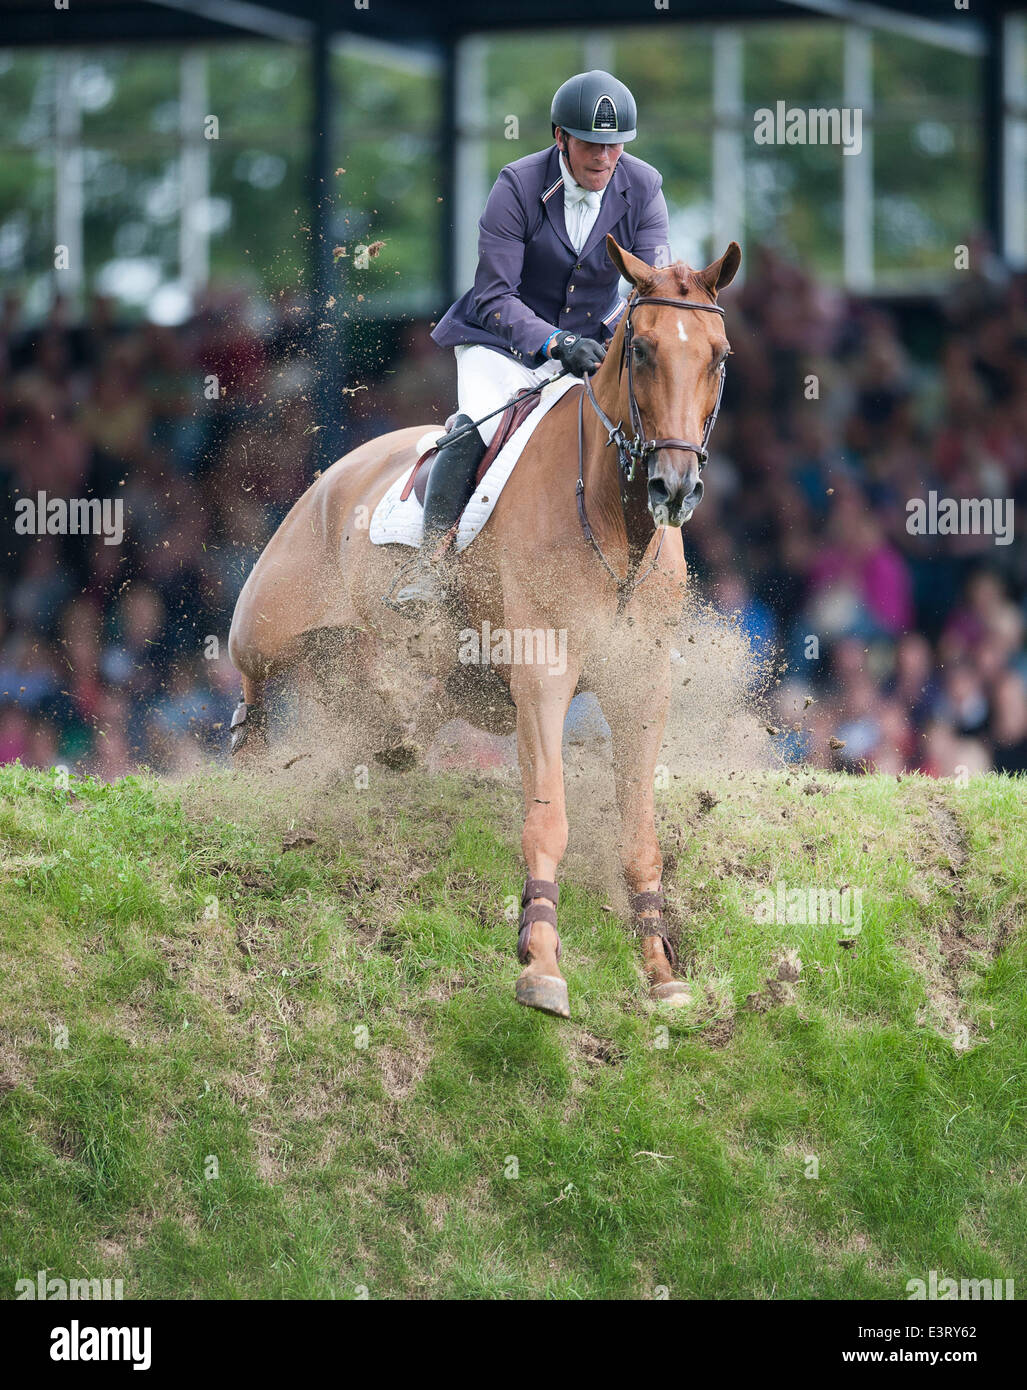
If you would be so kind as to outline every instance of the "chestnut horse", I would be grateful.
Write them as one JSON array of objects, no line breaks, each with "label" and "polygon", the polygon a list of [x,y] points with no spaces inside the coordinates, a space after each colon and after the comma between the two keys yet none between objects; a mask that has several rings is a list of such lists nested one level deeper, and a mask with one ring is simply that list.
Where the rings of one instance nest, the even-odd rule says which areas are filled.
[{"label": "chestnut horse", "polygon": [[612,733],[621,858],[652,997],[674,1004],[688,1002],[688,987],[674,976],[676,957],[664,927],[661,854],[654,824],[654,773],[669,704],[671,647],[682,616],[686,571],[680,530],[702,495],[700,472],[720,399],[728,344],[716,295],[736,274],[741,252],[733,241],[721,258],[697,273],[682,263],[655,270],[607,237],[608,255],[633,289],[602,366],[541,416],[495,505],[494,513],[469,550],[449,559],[454,579],[447,608],[465,624],[434,643],[424,675],[388,681],[382,674],[411,641],[410,623],[381,601],[409,549],[369,543],[366,521],[393,481],[413,467],[423,423],[370,441],[336,462],[302,495],[260,556],[237,601],[229,641],[230,656],[242,676],[243,698],[233,720],[233,754],[260,751],[266,735],[264,696],[269,679],[313,672],[312,649],[327,635],[343,654],[350,701],[364,710],[375,700],[378,726],[427,734],[458,710],[446,700],[469,676],[462,651],[470,631],[503,635],[497,653],[485,650],[469,684],[486,693],[474,722],[497,728],[514,706],[525,806],[522,845],[527,871],[517,952],[525,968],[515,984],[518,1002],[558,1016],[570,1016],[556,923],[557,871],[568,841],[561,739],[569,703],[578,690],[596,694]]}]

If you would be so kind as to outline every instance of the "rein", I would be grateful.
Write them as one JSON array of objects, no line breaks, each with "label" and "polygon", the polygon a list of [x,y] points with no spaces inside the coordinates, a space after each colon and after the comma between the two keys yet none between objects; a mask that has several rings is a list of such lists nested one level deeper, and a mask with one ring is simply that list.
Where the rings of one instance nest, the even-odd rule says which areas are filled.
[{"label": "rein", "polygon": [[632,560],[630,534],[628,571],[624,579],[620,579],[607,560],[589,524],[585,507],[583,410],[586,395],[607,433],[606,446],[617,445],[621,504],[625,517],[625,531],[629,530],[627,520],[628,486],[634,482],[637,464],[646,463],[652,453],[668,448],[692,452],[697,456],[700,474],[708,459],[708,442],[719,413],[725,377],[724,364],[720,366],[718,391],[714,408],[704,425],[702,440],[699,445],[677,438],[646,438],[644,426],[634,393],[631,346],[633,337],[632,313],[641,305],[658,305],[717,313],[724,317],[726,312],[719,305],[655,296],[632,297],[626,312],[621,368],[627,367],[629,420],[634,436],[629,439],[625,433],[622,420],[615,426],[600,406],[594,394],[589,375],[585,376],[579,400],[578,423],[578,455],[579,469],[576,493],[578,512],[583,534],[618,587],[618,610],[622,609],[631,595],[652,572],[658,561],[666,529],[662,527],[655,555],[648,568],[639,576],[637,571],[648,544]]},{"label": "rein", "polygon": [[516,395],[494,410],[468,425],[445,434],[445,441],[447,445],[455,442],[475,432],[479,425],[506,411],[515,402],[530,396],[540,394],[548,385],[565,377],[570,374],[566,368],[548,377],[533,387],[520,389]]}]

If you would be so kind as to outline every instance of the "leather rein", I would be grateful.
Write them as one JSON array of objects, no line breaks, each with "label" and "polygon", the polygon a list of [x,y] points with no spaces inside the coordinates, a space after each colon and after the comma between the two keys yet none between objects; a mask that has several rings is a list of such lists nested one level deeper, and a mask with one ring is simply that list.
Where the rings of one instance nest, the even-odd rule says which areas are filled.
[{"label": "leather rein", "polygon": [[[700,474],[708,459],[708,442],[719,413],[725,377],[725,365],[720,365],[718,391],[713,411],[705,422],[701,444],[696,444],[677,438],[646,438],[644,426],[634,393],[632,367],[633,313],[639,306],[656,305],[716,313],[724,317],[726,312],[718,305],[686,300],[653,296],[641,296],[630,299],[626,313],[621,370],[627,366],[629,421],[635,435],[629,439],[625,433],[622,420],[615,426],[599,405],[587,374],[579,397],[578,430],[579,473],[576,488],[577,507],[583,534],[618,587],[618,610],[622,609],[631,595],[651,573],[657,564],[667,527],[662,527],[655,555],[647,570],[639,577],[637,571],[651,538],[633,558],[627,518],[628,488],[634,481],[637,466],[659,450],[670,449],[692,452],[697,456]],[[629,536],[629,562],[627,575],[621,580],[607,560],[589,524],[585,507],[583,409],[586,395],[607,432],[606,446],[616,445],[619,465],[619,487],[626,532]]]}]

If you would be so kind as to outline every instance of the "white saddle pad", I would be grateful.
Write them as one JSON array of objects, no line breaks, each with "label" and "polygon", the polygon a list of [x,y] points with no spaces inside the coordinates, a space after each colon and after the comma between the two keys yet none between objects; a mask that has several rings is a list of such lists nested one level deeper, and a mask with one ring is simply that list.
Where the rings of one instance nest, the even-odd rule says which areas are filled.
[{"label": "white saddle pad", "polygon": [[[518,428],[504,446],[477,488],[461,517],[455,543],[458,552],[466,548],[485,525],[502,490],[536,425],[569,388],[580,383],[576,377],[568,376],[547,384],[541,393],[538,406]],[[399,498],[411,474],[405,470],[389,489],[374,511],[369,528],[369,538],[373,544],[401,544],[413,547],[419,546],[423,532],[423,507],[412,490],[405,502]],[[426,433],[417,443],[418,458],[446,432],[442,428]]]}]

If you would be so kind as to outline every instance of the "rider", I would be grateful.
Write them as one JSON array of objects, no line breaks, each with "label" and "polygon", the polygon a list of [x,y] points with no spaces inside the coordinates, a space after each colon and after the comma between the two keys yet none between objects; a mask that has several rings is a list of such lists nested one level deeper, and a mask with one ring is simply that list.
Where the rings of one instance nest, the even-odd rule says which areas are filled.
[{"label": "rider", "polygon": [[[550,113],[555,144],[503,167],[479,222],[479,260],[474,285],[448,311],[431,334],[436,343],[456,349],[459,409],[453,433],[506,403],[521,388],[534,386],[564,368],[579,378],[599,367],[626,303],[618,293],[619,274],[606,253],[605,234],[652,266],[670,264],[667,209],[658,170],[622,150],[636,135],[636,103],[627,87],[607,72],[596,70],[573,76],[556,91]],[[478,465],[500,422],[497,416],[449,443],[444,436],[429,476],[424,508],[424,536],[411,580],[394,601],[415,611],[438,596],[442,543],[473,493]]]}]

